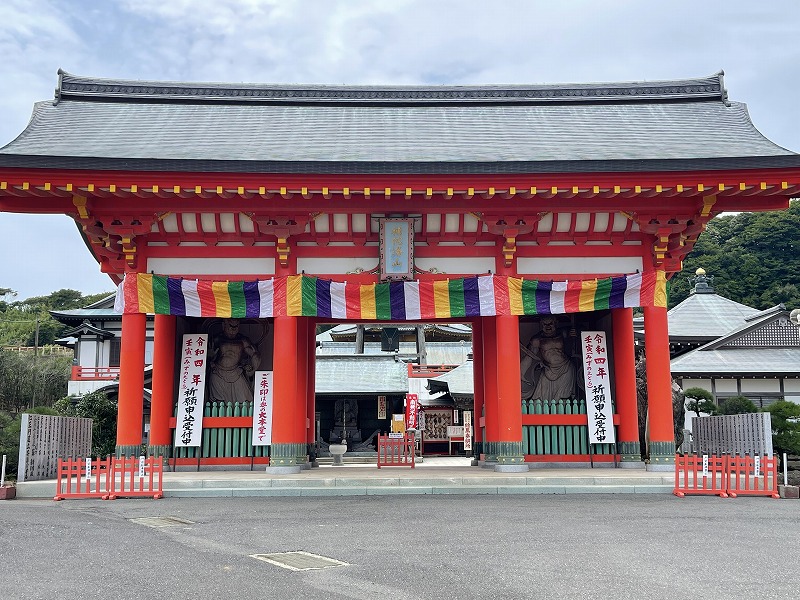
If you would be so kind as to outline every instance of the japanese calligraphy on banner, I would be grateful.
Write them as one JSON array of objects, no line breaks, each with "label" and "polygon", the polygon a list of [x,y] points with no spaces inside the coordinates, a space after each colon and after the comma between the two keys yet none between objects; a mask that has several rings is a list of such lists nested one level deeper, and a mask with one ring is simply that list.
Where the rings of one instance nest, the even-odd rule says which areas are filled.
[{"label": "japanese calligraphy on banner", "polygon": [[380,271],[382,280],[408,280],[413,279],[413,233],[414,219],[380,219]]},{"label": "japanese calligraphy on banner", "polygon": [[205,391],[205,378],[207,362],[207,356],[208,334],[187,334],[183,336],[179,386],[177,402],[177,413],[174,446],[179,447],[200,447],[202,439],[202,426]]},{"label": "japanese calligraphy on banner", "polygon": [[387,419],[387,403],[386,396],[378,396],[377,400],[378,402],[378,419]]},{"label": "japanese calligraphy on banner", "polygon": [[613,407],[607,350],[607,339],[605,331],[583,331],[581,334],[586,396],[586,409],[588,420],[589,443],[615,443],[615,432],[613,422]]},{"label": "japanese calligraphy on banner", "polygon": [[417,394],[406,394],[406,429],[419,429],[418,424],[418,417],[419,407]]},{"label": "japanese calligraphy on banner", "polygon": [[273,413],[273,371],[256,371],[255,374],[253,422],[253,433],[252,446],[262,446],[271,445],[271,440]]},{"label": "japanese calligraphy on banner", "polygon": [[472,411],[463,411],[463,425],[464,431],[463,435],[464,439],[463,446],[465,451],[472,449],[472,439],[473,435],[472,428]]}]

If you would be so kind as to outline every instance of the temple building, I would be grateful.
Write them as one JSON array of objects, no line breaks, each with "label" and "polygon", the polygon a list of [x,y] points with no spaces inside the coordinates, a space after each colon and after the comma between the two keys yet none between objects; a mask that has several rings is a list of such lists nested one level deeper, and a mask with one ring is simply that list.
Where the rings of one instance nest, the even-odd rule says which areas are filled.
[{"label": "temple building", "polygon": [[[521,471],[533,464],[600,462],[626,467],[642,467],[637,423],[633,308],[643,308],[649,406],[648,469],[671,469],[674,458],[666,281],[676,272],[711,218],[724,211],[781,210],[800,189],[800,156],[765,139],[752,124],[744,104],[729,101],[721,74],[686,80],[562,85],[482,86],[352,86],[225,84],[110,80],[60,73],[55,98],[37,103],[28,128],[0,151],[0,211],[70,215],[102,269],[119,285],[116,308],[121,315],[117,454],[141,452],[148,314],[154,315],[149,453],[215,461],[198,453],[205,435],[231,444],[275,473],[294,473],[307,466],[317,440],[315,378],[317,325],[382,323],[398,332],[415,325],[468,324],[472,332],[473,411],[467,411],[480,464],[501,471]],[[373,426],[389,429],[393,414],[377,409]],[[349,440],[347,404],[342,404],[342,427],[329,430]]]},{"label": "temple building", "polygon": [[761,409],[780,399],[800,403],[800,328],[796,310],[794,315],[782,304],[761,311],[733,301],[716,293],[713,286],[713,276],[707,276],[704,269],[698,269],[691,295],[668,312],[670,339],[676,351],[671,362],[671,372],[683,389],[698,387],[710,392],[717,404],[730,397],[745,396]]}]

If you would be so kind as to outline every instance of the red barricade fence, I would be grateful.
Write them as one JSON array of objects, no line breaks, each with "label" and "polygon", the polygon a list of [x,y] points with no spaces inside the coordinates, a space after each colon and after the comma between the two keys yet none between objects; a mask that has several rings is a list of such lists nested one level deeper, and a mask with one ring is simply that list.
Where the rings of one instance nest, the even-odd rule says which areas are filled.
[{"label": "red barricade fence", "polygon": [[730,456],[728,463],[728,478],[729,496],[734,497],[739,495],[766,496],[779,499],[778,484],[777,457],[752,457],[746,456]]},{"label": "red barricade fence", "polygon": [[727,485],[727,457],[686,455],[676,455],[675,464],[675,485],[672,493],[680,498],[688,494],[693,495],[717,495],[724,498],[728,498]]},{"label": "red barricade fence", "polygon": [[105,459],[59,459],[55,500],[61,500],[69,498],[99,498],[105,500],[112,500],[117,498],[147,496],[156,499],[163,498],[163,459],[159,457],[145,457],[115,458],[110,457]]},{"label": "red barricade fence", "polygon": [[766,496],[779,498],[778,490],[777,457],[756,457],[733,455],[716,456],[712,455],[676,455],[675,464],[675,485],[672,493],[680,498],[686,495],[717,495],[721,497],[735,497],[739,495]]},{"label": "red barricade fence", "polygon": [[106,499],[112,488],[110,483],[111,477],[111,471],[109,467],[109,459],[74,459],[70,458],[64,459],[58,458],[56,492],[54,497],[56,501],[68,498],[101,498]]},{"label": "red barricade fence", "polygon": [[379,469],[384,466],[409,466],[415,469],[415,446],[414,439],[406,434],[401,437],[391,437],[387,435],[378,435],[378,453],[377,466]]}]

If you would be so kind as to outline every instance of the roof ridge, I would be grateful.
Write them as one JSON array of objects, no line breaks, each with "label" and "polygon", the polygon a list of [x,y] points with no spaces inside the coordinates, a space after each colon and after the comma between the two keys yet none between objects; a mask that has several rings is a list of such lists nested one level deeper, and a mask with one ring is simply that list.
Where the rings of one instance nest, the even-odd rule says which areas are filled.
[{"label": "roof ridge", "polygon": [[346,104],[465,104],[488,103],[492,104],[529,103],[642,102],[672,100],[715,100],[728,103],[722,72],[707,77],[675,80],[553,84],[431,85],[411,85],[401,86],[367,85],[211,83],[109,79],[74,75],[59,69],[59,80],[55,95],[56,103],[66,98],[74,99],[195,102],[319,104],[323,103]]}]

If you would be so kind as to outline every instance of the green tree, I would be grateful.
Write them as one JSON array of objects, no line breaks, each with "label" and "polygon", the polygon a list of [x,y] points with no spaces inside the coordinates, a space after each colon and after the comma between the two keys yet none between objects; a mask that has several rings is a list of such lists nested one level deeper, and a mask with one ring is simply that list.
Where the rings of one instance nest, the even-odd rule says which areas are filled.
[{"label": "green tree", "polygon": [[116,442],[117,402],[109,398],[104,392],[96,391],[78,398],[72,397],[65,397],[55,403],[54,408],[62,415],[89,418],[93,419],[92,449],[91,453],[95,456],[103,457],[115,454]]},{"label": "green tree", "polygon": [[694,387],[685,390],[684,394],[688,401],[687,408],[691,411],[696,413],[699,418],[701,412],[711,415],[718,414],[718,408],[713,400],[713,395],[706,390],[698,387]]},{"label": "green tree", "polygon": [[70,374],[71,360],[70,355],[51,355],[35,357],[31,352],[19,352],[0,349],[0,409],[16,413],[28,407],[39,406],[50,406],[65,393]]},{"label": "green tree", "polygon": [[771,421],[773,437],[773,448],[776,454],[780,455],[785,452],[792,455],[800,455],[800,405],[784,400],[773,403],[767,407],[767,411],[771,414]]},{"label": "green tree", "polygon": [[717,293],[736,301],[762,310],[781,303],[789,307],[800,307],[800,288],[797,283],[796,274],[800,268],[800,257],[794,248],[800,249],[800,200],[793,200],[787,210],[763,213],[743,213],[721,216],[711,220],[685,261],[683,270],[671,279],[669,305],[674,306],[688,297],[692,288],[691,279],[699,266],[715,277],[714,288]]},{"label": "green tree", "polygon": [[728,398],[721,402],[720,407],[720,414],[726,415],[730,415],[752,413],[760,412],[758,408],[751,400],[744,396],[733,396],[735,397]]}]

